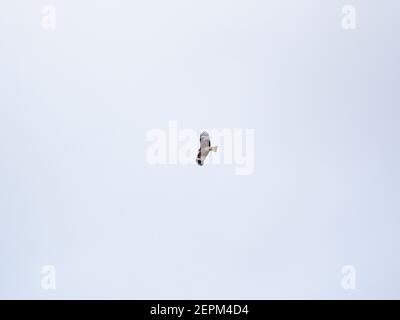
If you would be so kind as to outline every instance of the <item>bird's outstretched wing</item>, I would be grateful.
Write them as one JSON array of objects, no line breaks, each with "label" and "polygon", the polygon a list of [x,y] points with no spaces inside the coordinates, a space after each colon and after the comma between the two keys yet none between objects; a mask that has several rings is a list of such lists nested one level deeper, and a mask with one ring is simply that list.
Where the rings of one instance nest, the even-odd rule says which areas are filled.
[{"label": "bird's outstretched wing", "polygon": [[206,132],[202,132],[200,136],[200,148],[202,149],[208,147],[212,146],[211,145],[209,134]]}]

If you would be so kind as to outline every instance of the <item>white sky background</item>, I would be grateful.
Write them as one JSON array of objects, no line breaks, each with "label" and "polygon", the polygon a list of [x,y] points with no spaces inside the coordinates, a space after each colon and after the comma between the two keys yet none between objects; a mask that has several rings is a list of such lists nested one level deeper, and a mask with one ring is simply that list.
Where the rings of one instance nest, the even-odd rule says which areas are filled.
[{"label": "white sky background", "polygon": [[[323,298],[400,298],[399,138],[400,4],[397,0],[364,1],[232,0],[179,1],[22,0],[0,2],[0,298],[206,298],[210,299]],[[233,166],[150,166],[146,161],[146,132],[153,128],[167,129],[170,120],[177,120],[180,129],[229,128],[256,129],[255,174],[247,176],[235,176]],[[342,6],[352,3],[357,9],[357,29],[349,31],[341,29]],[[41,267],[49,264],[57,267],[56,290],[41,289]],[[42,9],[47,4],[55,5],[57,17],[56,31],[41,30]],[[343,290],[341,266],[352,265],[357,269],[356,290]]]}]

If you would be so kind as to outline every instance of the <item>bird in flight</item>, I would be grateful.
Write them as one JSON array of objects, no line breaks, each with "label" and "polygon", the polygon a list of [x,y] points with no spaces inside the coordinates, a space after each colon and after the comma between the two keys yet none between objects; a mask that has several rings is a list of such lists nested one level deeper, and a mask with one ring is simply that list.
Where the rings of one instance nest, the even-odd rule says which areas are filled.
[{"label": "bird in flight", "polygon": [[200,148],[198,151],[197,159],[196,160],[199,166],[205,165],[204,164],[205,158],[206,158],[210,151],[217,152],[218,147],[217,146],[211,147],[211,143],[210,138],[208,133],[204,131],[204,132],[201,133],[200,138]]}]

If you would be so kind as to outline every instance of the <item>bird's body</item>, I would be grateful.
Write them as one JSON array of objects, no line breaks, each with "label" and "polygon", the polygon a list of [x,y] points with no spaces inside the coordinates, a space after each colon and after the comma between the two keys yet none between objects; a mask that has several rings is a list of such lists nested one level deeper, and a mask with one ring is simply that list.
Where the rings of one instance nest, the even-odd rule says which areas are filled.
[{"label": "bird's body", "polygon": [[200,148],[198,151],[197,159],[196,160],[199,166],[205,165],[204,164],[205,159],[211,150],[215,152],[217,151],[217,147],[211,147],[211,143],[209,135],[207,132],[202,132],[200,136]]}]

